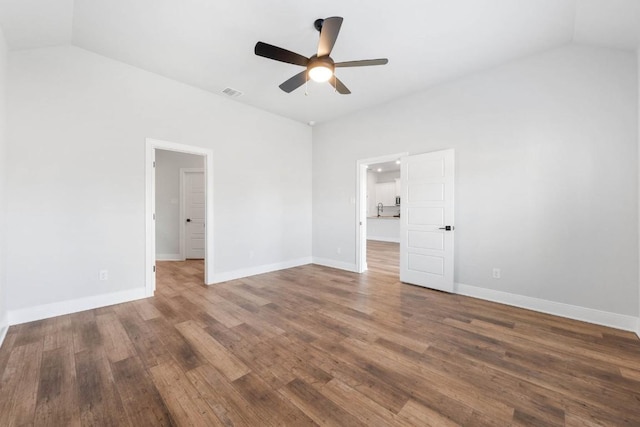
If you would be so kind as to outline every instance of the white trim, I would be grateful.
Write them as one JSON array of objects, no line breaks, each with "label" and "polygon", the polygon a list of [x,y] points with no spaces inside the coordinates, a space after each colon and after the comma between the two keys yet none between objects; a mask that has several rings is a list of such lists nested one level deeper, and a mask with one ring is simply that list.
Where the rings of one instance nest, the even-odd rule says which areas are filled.
[{"label": "white trim", "polygon": [[242,278],[271,272],[300,266],[310,264],[312,263],[311,257],[306,257],[278,263],[277,263],[258,266],[226,272],[220,273],[214,276],[214,283],[219,283]]},{"label": "white trim", "polygon": [[[356,165],[356,213],[355,217],[356,237],[355,247],[356,259],[355,270],[338,267],[337,268],[363,273],[366,269],[366,242],[367,238],[366,187],[367,183],[366,166],[377,163],[381,163],[396,160],[408,155],[408,152],[392,154],[382,156],[357,160]],[[345,266],[349,264],[339,263]]]},{"label": "white trim", "polygon": [[368,164],[357,162],[356,193],[356,272],[361,273],[365,271],[364,267],[367,262],[367,245],[368,223],[367,217],[368,203],[367,195],[368,187]]},{"label": "white trim", "polygon": [[[352,263],[348,263],[340,261],[317,257],[313,257],[313,264],[329,267],[356,273],[359,273],[357,265]],[[366,269],[366,263],[365,265],[365,271]]]},{"label": "white trim", "polygon": [[155,170],[154,165],[156,149],[160,149],[205,156],[206,206],[205,280],[205,284],[212,284],[215,275],[214,266],[214,201],[213,194],[214,188],[213,151],[206,148],[148,138],[145,139],[145,222],[146,236],[145,265],[145,288],[147,296],[153,296],[155,289],[155,274],[153,270],[156,261],[155,250],[155,223],[153,219],[155,204]]},{"label": "white trim", "polygon": [[8,315],[9,314],[5,313],[0,320],[0,347],[1,347],[7,334],[9,328]]},{"label": "white trim", "polygon": [[371,240],[378,241],[387,242],[400,243],[400,238],[398,237],[387,237],[369,236],[368,235],[367,240]]},{"label": "white trim", "polygon": [[499,291],[459,283],[455,283],[456,294],[464,295],[481,299],[518,307],[563,317],[634,332],[633,331],[637,328],[639,319],[635,317],[567,304]]},{"label": "white trim", "polygon": [[44,319],[78,312],[132,301],[140,299],[147,298],[145,288],[141,287],[135,289],[100,295],[53,303],[21,309],[8,311],[8,316],[9,324],[14,325]]},{"label": "white trim", "polygon": [[184,261],[184,258],[180,255],[182,254],[156,254],[156,261]]},{"label": "white trim", "polygon": [[[639,310],[635,334],[640,338],[640,271],[639,269],[638,284],[638,305],[639,303],[638,310]],[[637,67],[635,68],[638,72],[638,81],[640,81],[640,48],[636,50]],[[638,135],[640,135],[640,108],[638,110]],[[640,227],[638,227],[638,234],[636,238],[639,245],[640,245]],[[640,168],[638,171],[638,188],[640,189]],[[640,150],[638,150],[638,156],[636,160],[640,165]],[[639,84],[637,96],[640,101],[640,86]],[[640,209],[640,196],[638,199],[638,209]],[[640,147],[640,138],[638,141],[637,147]],[[637,195],[640,195],[640,190],[639,190]],[[640,107],[640,102],[638,103],[638,107]],[[640,257],[640,250],[638,253]]]},{"label": "white trim", "polygon": [[9,327],[10,326],[5,326],[0,329],[0,348],[1,348],[8,331]]},{"label": "white trim", "polygon": [[179,213],[179,220],[180,224],[179,231],[179,240],[180,260],[186,260],[185,224],[186,220],[185,215],[186,206],[185,191],[184,187],[186,183],[186,173],[204,173],[204,168],[180,168],[179,187],[179,198],[180,202]]}]

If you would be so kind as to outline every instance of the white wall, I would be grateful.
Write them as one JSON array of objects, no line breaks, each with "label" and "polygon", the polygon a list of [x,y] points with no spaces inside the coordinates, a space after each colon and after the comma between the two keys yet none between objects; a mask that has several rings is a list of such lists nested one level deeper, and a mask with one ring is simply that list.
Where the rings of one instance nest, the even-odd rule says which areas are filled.
[{"label": "white wall", "polygon": [[195,168],[204,169],[204,156],[161,150],[156,150],[155,160],[156,164],[155,174],[156,178],[156,254],[156,259],[180,259],[180,168]]},{"label": "white wall", "polygon": [[5,193],[6,171],[6,119],[6,80],[7,58],[7,47],[2,29],[0,27],[0,343],[1,345],[7,326],[6,279],[6,252],[5,223],[6,198]]},{"label": "white wall", "polygon": [[[143,289],[145,282],[145,203],[144,162],[146,137],[211,148],[214,154],[214,192],[215,274],[236,273],[247,269],[308,261],[311,249],[311,132],[309,127],[71,46],[13,52],[10,56],[9,73],[8,220],[12,225],[7,234],[10,251],[7,255],[8,302],[10,311],[51,303],[134,289]],[[98,281],[99,269],[109,269],[109,281]]]},{"label": "white wall", "polygon": [[[638,315],[638,78],[635,53],[569,45],[433,88],[397,101],[314,127],[313,156],[314,231],[313,258],[334,260],[336,265],[355,265],[355,161],[404,151],[414,154],[449,148],[456,149],[456,220],[455,281],[468,285],[630,316]],[[502,268],[502,280],[491,279],[492,266]]]}]

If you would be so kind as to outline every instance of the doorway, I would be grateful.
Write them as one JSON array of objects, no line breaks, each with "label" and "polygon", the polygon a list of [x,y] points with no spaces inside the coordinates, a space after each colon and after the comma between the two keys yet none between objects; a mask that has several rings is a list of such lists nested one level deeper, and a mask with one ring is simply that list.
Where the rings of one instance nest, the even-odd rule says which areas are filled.
[{"label": "doorway", "polygon": [[[367,255],[368,250],[383,253],[393,257],[393,246],[398,244],[400,240],[400,234],[399,215],[400,203],[396,204],[396,199],[399,195],[399,186],[401,158],[408,153],[397,153],[384,156],[359,160],[357,164],[358,177],[357,182],[357,212],[356,261],[357,272],[362,273],[368,270]],[[379,265],[375,265],[377,269],[383,266],[383,256],[379,258],[375,255]],[[367,243],[371,236],[371,246]],[[380,182],[377,177],[381,177]]]},{"label": "doorway", "polygon": [[382,166],[371,172],[372,165],[387,164],[394,161],[400,164],[400,186],[394,190],[401,197],[397,200],[399,207],[399,229],[400,281],[416,285],[449,292],[454,292],[454,203],[455,153],[453,149],[439,151],[409,156],[405,153],[357,161],[357,237],[356,241],[357,271],[361,273],[367,270],[367,238],[370,233],[368,222],[380,222],[384,224],[391,219],[388,214],[383,216],[386,205],[391,203],[385,184],[376,183],[375,201],[376,211],[372,216],[371,191],[366,191],[372,184],[371,173],[381,173],[385,171]]},{"label": "doorway", "polygon": [[213,223],[213,157],[212,150],[195,146],[147,138],[145,150],[145,191],[146,197],[145,220],[146,225],[145,284],[145,292],[147,296],[153,296],[156,288],[156,227],[157,223],[156,200],[156,158],[157,150],[204,156],[203,183],[201,189],[204,200],[204,213],[201,227],[204,231],[202,237],[204,264],[204,284],[212,284],[214,275],[213,254]]}]

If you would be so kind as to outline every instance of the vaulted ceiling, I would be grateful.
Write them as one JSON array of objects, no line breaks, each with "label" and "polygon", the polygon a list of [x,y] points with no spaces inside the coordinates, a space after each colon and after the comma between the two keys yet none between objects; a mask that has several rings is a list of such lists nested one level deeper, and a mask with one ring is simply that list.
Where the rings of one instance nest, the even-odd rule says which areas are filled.
[{"label": "vaulted ceiling", "polygon": [[[321,122],[422,90],[439,83],[571,42],[582,43],[618,49],[636,50],[640,39],[640,0],[407,0],[399,2],[384,0],[354,1],[244,0],[0,0],[0,23],[11,50],[70,44],[218,94],[228,87],[244,93],[234,100],[303,122]],[[318,34],[313,25],[314,19],[342,15],[344,22],[332,56],[337,61],[387,57],[390,62],[384,66],[338,69],[337,75],[352,91],[351,95],[339,95],[327,84],[309,83],[306,96],[304,86],[288,95],[277,86],[301,70],[298,66],[268,60],[254,55],[253,50],[257,40],[273,44],[310,57],[317,48]]]}]

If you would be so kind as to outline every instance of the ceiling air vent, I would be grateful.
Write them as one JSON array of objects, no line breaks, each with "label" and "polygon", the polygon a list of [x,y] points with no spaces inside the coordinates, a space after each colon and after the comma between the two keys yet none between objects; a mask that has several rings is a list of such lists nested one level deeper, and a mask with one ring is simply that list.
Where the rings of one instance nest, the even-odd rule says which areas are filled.
[{"label": "ceiling air vent", "polygon": [[243,95],[243,93],[237,90],[227,87],[222,92],[230,97],[234,98]]}]

